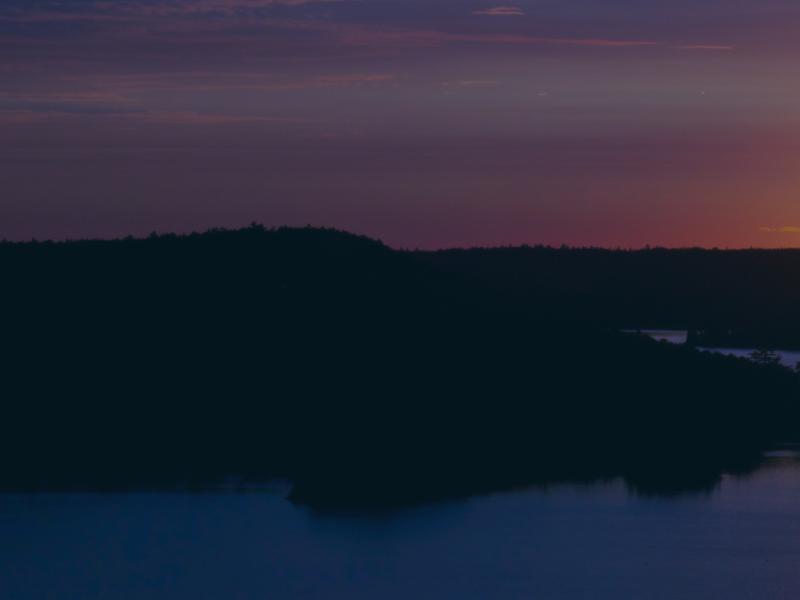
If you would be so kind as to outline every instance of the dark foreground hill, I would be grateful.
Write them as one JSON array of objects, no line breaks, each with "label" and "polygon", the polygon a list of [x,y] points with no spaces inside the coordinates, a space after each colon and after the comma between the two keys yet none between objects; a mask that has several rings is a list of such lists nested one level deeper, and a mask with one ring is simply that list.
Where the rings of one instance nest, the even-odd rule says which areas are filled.
[{"label": "dark foreground hill", "polygon": [[[418,501],[553,480],[621,476],[642,491],[663,492],[712,485],[722,471],[748,468],[766,447],[797,434],[798,378],[791,371],[614,333],[606,293],[614,288],[602,277],[603,261],[592,260],[593,283],[579,282],[580,299],[534,287],[504,272],[502,253],[488,255],[479,277],[458,255],[396,252],[373,240],[329,230],[303,229],[266,230],[255,226],[245,230],[105,242],[0,244],[3,277],[2,416],[0,423],[0,487],[7,490],[98,489],[212,485],[234,475],[251,481],[283,476],[294,483],[293,498],[320,507],[345,507]],[[547,270],[530,269],[537,281],[567,277],[551,264]],[[643,308],[632,303],[637,318],[648,320]]]}]

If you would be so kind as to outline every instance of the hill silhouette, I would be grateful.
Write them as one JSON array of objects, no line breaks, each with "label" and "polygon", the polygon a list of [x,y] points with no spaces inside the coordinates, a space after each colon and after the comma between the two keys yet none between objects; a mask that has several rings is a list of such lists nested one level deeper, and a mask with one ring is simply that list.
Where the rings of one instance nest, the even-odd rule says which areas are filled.
[{"label": "hill silhouette", "polygon": [[[555,480],[622,476],[643,493],[661,493],[712,486],[723,471],[739,471],[755,464],[764,448],[797,435],[798,376],[787,369],[677,347],[615,332],[617,326],[678,325],[708,315],[737,317],[754,296],[729,298],[734,284],[717,273],[722,268],[744,280],[774,260],[773,275],[789,269],[796,254],[726,253],[694,250],[617,253],[608,251],[531,248],[424,253],[396,251],[371,239],[324,229],[268,229],[255,225],[243,230],[125,240],[0,244],[4,289],[0,303],[5,322],[2,350],[4,414],[0,424],[0,488],[8,490],[97,489],[212,485],[233,476],[252,481],[284,476],[293,482],[292,499],[321,508],[354,507],[413,502]],[[679,280],[705,284],[693,294],[689,283],[670,297],[666,289]]]},{"label": "hill silhouette", "polygon": [[424,254],[438,269],[462,275],[473,283],[503,295],[510,301],[545,307],[571,319],[580,317],[588,324],[622,329],[651,328],[684,329],[694,332],[692,338],[699,345],[738,347],[767,347],[800,350],[800,320],[796,316],[796,308],[800,302],[800,284],[796,278],[800,268],[800,249],[764,250],[673,249],[613,250],[593,248],[525,247],[449,250]]}]

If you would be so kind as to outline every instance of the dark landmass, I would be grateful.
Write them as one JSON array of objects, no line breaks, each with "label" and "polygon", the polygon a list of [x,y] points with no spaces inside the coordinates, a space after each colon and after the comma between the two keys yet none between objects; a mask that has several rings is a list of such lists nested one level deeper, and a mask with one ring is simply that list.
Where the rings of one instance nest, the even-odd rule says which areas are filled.
[{"label": "dark landmass", "polygon": [[592,248],[554,248],[539,246],[486,249],[448,250],[424,254],[438,268],[458,274],[511,300],[551,307],[559,313],[572,311],[588,324],[618,329],[678,329],[691,331],[690,341],[700,346],[767,348],[789,350],[800,350],[800,277],[800,250],[737,250],[677,249],[611,250]]},{"label": "dark landmass", "polygon": [[254,482],[282,476],[294,482],[292,499],[323,509],[405,504],[546,482],[622,476],[641,493],[668,493],[712,487],[723,472],[742,472],[756,465],[764,449],[798,436],[798,374],[776,365],[763,365],[615,332],[622,328],[668,327],[740,333],[762,339],[800,340],[800,319],[793,318],[800,290],[792,276],[800,265],[800,251],[647,250],[638,252],[536,248],[427,252],[397,252],[376,241],[331,230],[253,228],[113,241],[0,244],[3,277],[2,414],[0,421],[0,489],[11,491],[205,486],[235,475]]}]

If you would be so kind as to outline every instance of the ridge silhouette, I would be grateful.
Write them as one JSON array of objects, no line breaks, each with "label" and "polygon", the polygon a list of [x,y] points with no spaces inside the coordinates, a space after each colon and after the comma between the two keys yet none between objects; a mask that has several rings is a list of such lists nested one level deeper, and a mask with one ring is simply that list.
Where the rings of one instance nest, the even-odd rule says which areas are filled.
[{"label": "ridge silhouette", "polygon": [[[234,476],[249,482],[284,476],[293,483],[292,499],[324,510],[411,503],[549,481],[622,476],[642,494],[709,489],[724,472],[743,472],[755,465],[765,448],[797,437],[798,375],[783,367],[706,353],[615,332],[621,327],[674,326],[770,338],[800,288],[784,277],[800,264],[799,252],[671,250],[620,252],[592,249],[518,248],[431,252],[397,251],[368,238],[326,229],[266,229],[255,224],[248,229],[121,240],[0,244],[3,271],[2,418],[0,422],[0,489],[16,491],[210,486]],[[800,328],[796,319],[787,321],[786,332]]]}]

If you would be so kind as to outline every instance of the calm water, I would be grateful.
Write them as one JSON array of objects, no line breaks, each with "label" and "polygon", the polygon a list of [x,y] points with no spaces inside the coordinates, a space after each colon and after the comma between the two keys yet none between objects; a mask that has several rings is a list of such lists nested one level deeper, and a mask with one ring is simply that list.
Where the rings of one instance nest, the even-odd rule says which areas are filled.
[{"label": "calm water", "polygon": [[666,499],[634,497],[618,482],[584,486],[563,486],[483,497],[376,517],[324,517],[292,506],[278,493],[247,493],[0,496],[0,599],[117,600],[414,599],[526,598],[645,599],[794,599],[800,596],[800,463],[796,457],[773,458],[759,471],[743,479],[725,477],[716,493]]},{"label": "calm water", "polygon": [[[792,351],[776,350],[775,353],[780,359],[781,364],[794,369],[800,362],[800,352]],[[754,349],[720,348],[700,348],[700,350],[720,353],[735,356],[742,358],[749,358]]]},{"label": "calm water", "polygon": [[[688,332],[684,330],[641,330],[640,333],[647,335],[658,341],[664,341],[676,344],[682,344],[686,343],[688,336]],[[749,358],[751,353],[756,349],[752,348],[710,348],[704,347],[699,349],[703,351],[719,353],[744,358]],[[780,359],[781,364],[790,368],[795,368],[800,362],[800,351],[775,350],[775,353]],[[630,333],[635,333],[635,330],[625,330]]]}]

